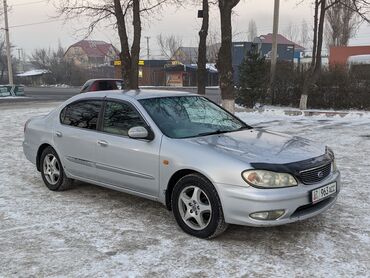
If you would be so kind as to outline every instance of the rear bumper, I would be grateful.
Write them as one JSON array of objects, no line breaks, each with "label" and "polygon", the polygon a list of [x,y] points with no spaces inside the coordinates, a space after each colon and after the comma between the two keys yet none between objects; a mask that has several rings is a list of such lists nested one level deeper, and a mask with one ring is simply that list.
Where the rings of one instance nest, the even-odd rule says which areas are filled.
[{"label": "rear bumper", "polygon": [[24,140],[22,145],[23,147],[23,152],[25,156],[27,159],[28,160],[35,165],[36,165],[36,162],[37,150],[33,149],[30,144],[29,144],[25,141]]},{"label": "rear bumper", "polygon": [[[223,184],[215,184],[220,197],[226,222],[230,224],[234,224],[250,226],[273,226],[286,224],[306,219],[322,213],[335,204],[341,186],[339,170],[320,183],[313,185],[308,185],[300,184],[296,187],[276,189],[259,189],[246,185],[245,187]],[[320,187],[324,186],[333,182],[337,182],[337,192],[329,197],[315,204],[311,204],[310,195],[311,197],[311,191]],[[256,220],[250,217],[250,214],[256,212],[270,211],[273,210],[285,210],[284,214],[276,220]]]}]

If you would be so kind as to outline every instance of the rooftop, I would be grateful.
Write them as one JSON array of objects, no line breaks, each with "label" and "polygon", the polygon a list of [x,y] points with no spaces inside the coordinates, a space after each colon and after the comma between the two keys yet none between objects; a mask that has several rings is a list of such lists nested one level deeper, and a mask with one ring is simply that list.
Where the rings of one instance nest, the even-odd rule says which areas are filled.
[{"label": "rooftop", "polygon": [[[299,45],[292,41],[291,41],[282,35],[280,34],[278,34],[277,37],[277,43],[281,45],[294,45],[295,49],[302,50],[306,49],[304,47]],[[271,33],[267,33],[269,34],[259,36],[258,38],[260,39],[262,43],[272,43],[272,35]]]},{"label": "rooftop", "polygon": [[68,49],[72,47],[81,47],[84,51],[89,57],[104,57],[110,54],[112,50],[113,49],[116,53],[118,56],[118,50],[111,44],[103,41],[93,40],[82,40],[70,46]]}]

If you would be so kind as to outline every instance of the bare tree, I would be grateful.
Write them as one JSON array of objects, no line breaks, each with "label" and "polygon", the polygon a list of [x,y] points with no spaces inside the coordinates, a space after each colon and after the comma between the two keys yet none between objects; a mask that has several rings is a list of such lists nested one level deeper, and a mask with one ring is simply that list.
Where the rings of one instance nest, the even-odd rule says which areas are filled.
[{"label": "bare tree", "polygon": [[314,0],[314,7],[315,10],[314,15],[314,23],[313,46],[312,61],[310,69],[303,86],[300,104],[300,109],[306,109],[307,105],[308,95],[309,91],[316,82],[319,76],[321,70],[322,62],[322,51],[324,32],[324,25],[326,16],[328,10],[339,4],[343,5],[356,13],[361,19],[365,21],[370,22],[367,15],[370,10],[370,4],[368,0],[351,0],[352,5],[348,5],[347,0]]},{"label": "bare tree", "polygon": [[[335,5],[330,9],[328,9],[326,17],[326,41],[328,46],[346,46],[351,38],[355,36],[360,23],[360,20],[354,9],[354,5],[353,0],[342,0],[346,4],[339,3]],[[329,4],[335,1],[333,0],[329,0]]]},{"label": "bare tree", "polygon": [[183,42],[181,37],[179,36],[174,35],[164,36],[161,34],[157,36],[157,42],[161,50],[161,54],[168,59],[173,59],[175,55],[177,50],[182,46]]},{"label": "bare tree", "polygon": [[294,42],[297,42],[299,38],[300,32],[299,27],[291,22],[290,22],[288,26],[287,26],[283,32],[284,35],[290,40]]},{"label": "bare tree", "polygon": [[207,60],[207,39],[209,27],[209,4],[208,0],[202,0],[202,24],[201,29],[199,32],[199,38],[198,55],[197,76],[198,94],[205,95],[206,91],[207,77],[207,70],[206,66]]},{"label": "bare tree", "polygon": [[221,46],[219,52],[217,63],[217,67],[219,71],[220,79],[220,85],[222,101],[223,107],[233,113],[235,108],[234,84],[233,79],[232,54],[232,23],[231,18],[233,9],[241,0],[218,0],[221,22]]},{"label": "bare tree", "polygon": [[248,33],[247,38],[249,42],[253,42],[253,41],[257,36],[258,35],[257,32],[257,27],[256,22],[252,19],[251,19],[248,24],[248,31],[247,31]]},{"label": "bare tree", "polygon": [[216,63],[220,47],[220,33],[215,30],[210,30],[207,39],[207,46],[208,44],[207,51],[207,58],[209,63]]},{"label": "bare tree", "polygon": [[307,47],[308,43],[309,43],[310,37],[308,28],[308,24],[307,24],[306,20],[303,19],[301,24],[300,39],[299,41],[301,46],[306,47]]},{"label": "bare tree", "polygon": [[[147,16],[157,8],[166,3],[173,2],[177,0],[105,0],[98,1],[90,0],[63,0],[57,2],[58,11],[60,16],[64,16],[67,20],[84,15],[90,19],[90,23],[88,29],[88,35],[92,32],[99,23],[109,20],[113,20],[113,24],[117,29],[120,41],[121,50],[120,54],[120,58],[122,66],[122,75],[124,82],[124,87],[130,89],[138,89],[138,64],[140,53],[141,32],[142,32],[141,16],[144,14]],[[132,44],[130,45],[128,33],[130,26],[128,22],[130,18],[132,21],[133,37],[131,38]]]}]

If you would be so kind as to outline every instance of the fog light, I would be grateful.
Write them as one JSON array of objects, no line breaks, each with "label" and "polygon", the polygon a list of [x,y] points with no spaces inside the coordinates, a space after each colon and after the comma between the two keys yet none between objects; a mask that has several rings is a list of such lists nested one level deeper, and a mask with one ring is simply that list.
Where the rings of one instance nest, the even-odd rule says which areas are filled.
[{"label": "fog light", "polygon": [[285,210],[275,210],[273,211],[257,212],[250,214],[250,217],[256,220],[275,220],[282,216],[285,212]]}]

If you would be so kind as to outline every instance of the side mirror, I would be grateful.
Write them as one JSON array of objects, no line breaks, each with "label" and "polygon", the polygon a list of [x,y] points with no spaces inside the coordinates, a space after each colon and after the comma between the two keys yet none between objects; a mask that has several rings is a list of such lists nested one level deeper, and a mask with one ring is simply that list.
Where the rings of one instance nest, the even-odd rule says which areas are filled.
[{"label": "side mirror", "polygon": [[145,127],[141,126],[137,126],[129,129],[128,134],[129,137],[135,139],[150,139],[148,140],[152,139],[148,137],[151,137],[148,131]]}]

